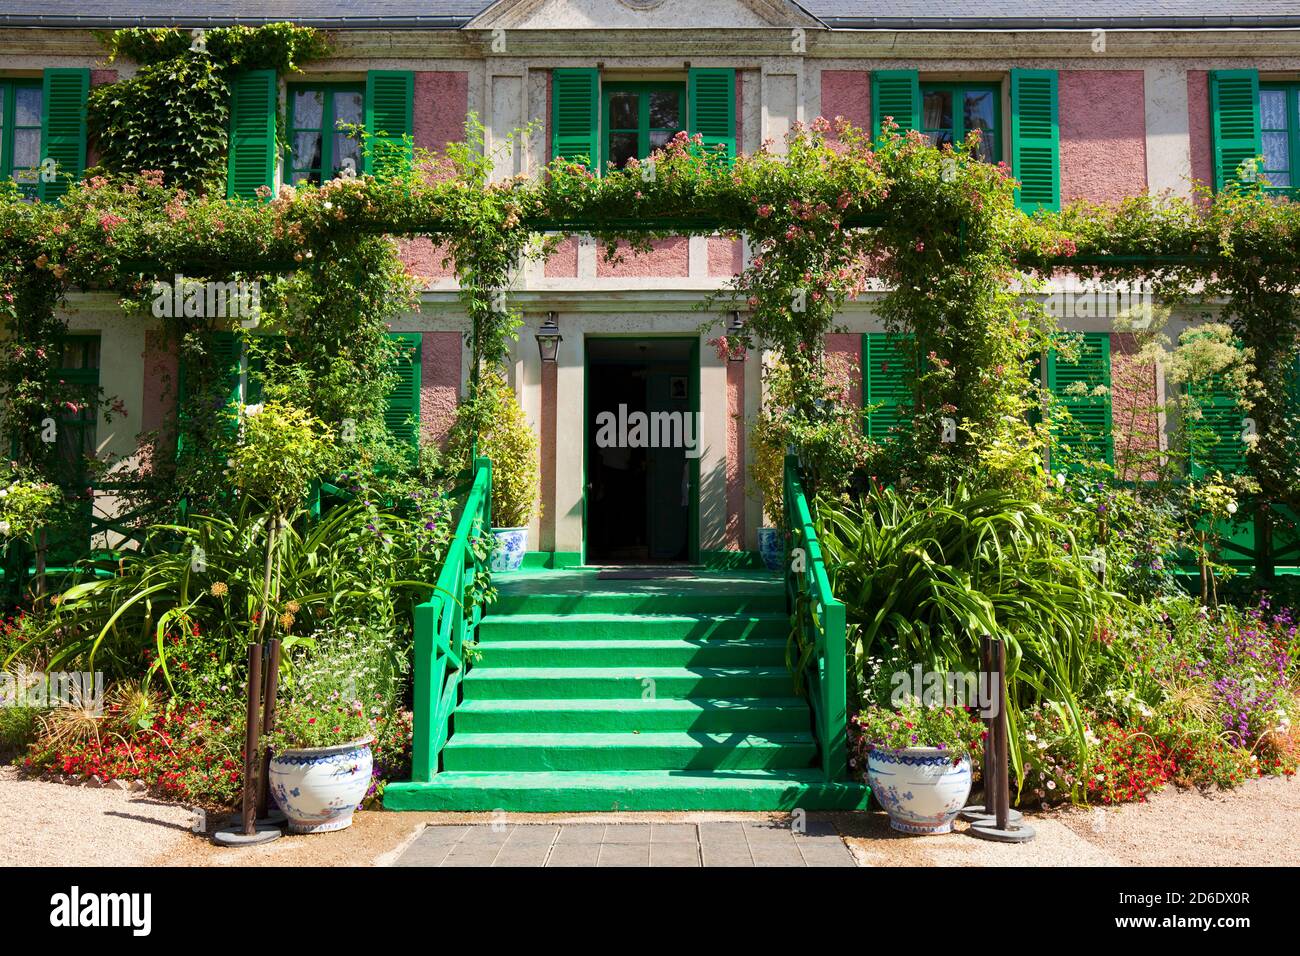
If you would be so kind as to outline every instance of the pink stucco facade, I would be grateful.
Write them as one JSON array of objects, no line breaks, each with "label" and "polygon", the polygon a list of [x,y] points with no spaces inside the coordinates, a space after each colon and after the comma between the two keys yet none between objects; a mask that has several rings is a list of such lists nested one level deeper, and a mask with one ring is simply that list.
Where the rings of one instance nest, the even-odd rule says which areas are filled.
[{"label": "pink stucco facade", "polygon": [[1060,137],[1061,202],[1079,199],[1108,202],[1147,192],[1144,74],[1141,70],[1066,70],[1060,72],[1058,82]]},{"label": "pink stucco facade", "polygon": [[440,443],[446,439],[454,422],[461,389],[462,355],[462,337],[460,332],[425,332],[422,339],[420,417],[422,439]]},{"label": "pink stucco facade", "polygon": [[849,370],[849,380],[850,384],[848,398],[851,404],[862,407],[862,378],[861,361],[862,335],[854,333],[830,333],[825,336],[826,351],[829,357],[844,364]]},{"label": "pink stucco facade", "polygon": [[832,121],[843,118],[859,129],[866,131],[871,130],[871,103],[869,74],[865,71],[825,70],[821,72],[821,115]]},{"label": "pink stucco facade", "polygon": [[1192,175],[1194,180],[1210,186],[1213,181],[1213,169],[1208,71],[1202,70],[1189,70],[1187,74],[1189,122],[1188,126]]},{"label": "pink stucco facade", "polygon": [[574,237],[566,237],[557,246],[544,263],[544,273],[547,278],[576,278],[578,274],[578,240]]},{"label": "pink stucco facade", "polygon": [[462,71],[417,72],[414,79],[414,102],[413,137],[416,146],[436,152],[442,152],[448,143],[462,141],[464,137],[464,125],[468,110],[469,73]]},{"label": "pink stucco facade", "polygon": [[[166,448],[174,441],[179,383],[179,344],[174,336],[170,336],[162,329],[146,330],[144,337],[142,403],[139,413],[140,447],[147,450],[156,442],[159,447]],[[127,406],[128,421],[133,410]]]},{"label": "pink stucco facade", "polygon": [[745,393],[745,361],[728,361],[726,372],[727,406],[726,519],[724,530],[725,548],[739,550],[744,549],[745,533],[745,430],[744,415]]},{"label": "pink stucco facade", "polygon": [[676,277],[689,276],[689,239],[685,237],[674,237],[654,242],[650,252],[635,256],[623,246],[621,261],[611,262],[605,260],[603,246],[597,256],[597,276],[615,278]]}]

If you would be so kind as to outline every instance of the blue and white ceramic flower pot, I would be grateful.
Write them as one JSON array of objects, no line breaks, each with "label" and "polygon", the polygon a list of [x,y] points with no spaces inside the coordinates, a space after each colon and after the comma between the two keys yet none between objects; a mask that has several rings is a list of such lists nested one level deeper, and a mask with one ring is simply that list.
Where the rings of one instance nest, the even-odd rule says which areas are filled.
[{"label": "blue and white ceramic flower pot", "polygon": [[528,527],[518,527],[516,528],[493,528],[492,533],[497,542],[497,548],[491,557],[490,570],[494,573],[517,571],[521,567],[528,544]]},{"label": "blue and white ceramic flower pot", "polygon": [[892,827],[898,831],[914,834],[941,834],[951,832],[953,820],[965,805],[972,786],[971,762],[964,756],[954,763],[951,753],[940,748],[922,747],[895,750],[877,746],[868,752],[868,782],[875,797],[888,813]]},{"label": "blue and white ceramic flower pot", "polygon": [[351,825],[354,811],[365,797],[370,787],[373,764],[369,738],[332,747],[295,749],[272,755],[269,774],[270,792],[287,819],[291,833],[319,833],[345,829]]},{"label": "blue and white ceramic flower pot", "polygon": [[758,540],[760,555],[766,568],[770,571],[781,571],[783,564],[783,536],[781,528],[761,527],[758,530]]}]

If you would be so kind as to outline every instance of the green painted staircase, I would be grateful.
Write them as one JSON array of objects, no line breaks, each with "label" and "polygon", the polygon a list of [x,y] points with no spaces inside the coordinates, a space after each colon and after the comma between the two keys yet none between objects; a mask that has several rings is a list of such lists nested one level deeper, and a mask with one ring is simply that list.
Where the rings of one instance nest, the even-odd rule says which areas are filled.
[{"label": "green painted staircase", "polygon": [[439,772],[427,782],[391,783],[385,794],[386,808],[457,811],[752,810],[864,807],[868,790],[860,783],[827,780],[820,767],[809,707],[795,692],[784,658],[789,625],[780,581],[761,573],[729,572],[645,581],[600,579],[592,569],[540,572],[500,578],[500,597],[478,627],[478,658],[466,676]]}]

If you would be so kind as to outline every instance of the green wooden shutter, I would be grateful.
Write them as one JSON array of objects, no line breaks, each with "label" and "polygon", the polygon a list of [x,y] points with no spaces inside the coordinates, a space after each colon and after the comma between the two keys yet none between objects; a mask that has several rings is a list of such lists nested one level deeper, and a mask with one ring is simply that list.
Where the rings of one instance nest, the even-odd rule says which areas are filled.
[{"label": "green wooden shutter", "polygon": [[1211,118],[1213,138],[1213,171],[1215,191],[1219,191],[1230,185],[1243,182],[1238,172],[1242,163],[1254,159],[1262,153],[1259,105],[1259,85],[1258,72],[1254,70],[1211,71],[1209,75]]},{"label": "green wooden shutter", "polygon": [[1221,376],[1214,376],[1211,380],[1192,392],[1201,407],[1202,419],[1194,425],[1194,431],[1202,433],[1193,442],[1190,471],[1193,477],[1201,478],[1217,470],[1226,475],[1244,474],[1246,470],[1246,447],[1242,436],[1244,416],[1235,393],[1225,385]]},{"label": "green wooden shutter", "polygon": [[365,98],[365,116],[366,130],[370,138],[364,161],[364,171],[381,180],[408,169],[413,161],[413,142],[409,139],[413,134],[413,101],[414,73],[407,71],[370,71],[367,75]]},{"label": "green wooden shutter", "polygon": [[[218,390],[224,401],[223,411],[228,417],[221,422],[222,432],[228,436],[234,436],[237,426],[236,416],[241,399],[242,342],[236,333],[229,331],[215,331],[211,336],[208,360],[217,371]],[[178,367],[177,430],[177,454],[181,454],[189,438],[190,424],[184,417],[192,386],[191,379],[202,377],[193,375],[183,353]]]},{"label": "green wooden shutter", "polygon": [[891,115],[902,131],[920,129],[921,103],[918,73],[913,70],[882,70],[873,72],[870,78],[872,99],[871,116],[875,136],[879,138],[882,120]]},{"label": "green wooden shutter", "polygon": [[915,344],[913,336],[879,332],[864,334],[862,338],[862,383],[864,407],[881,406],[866,415],[866,434],[874,441],[883,442],[891,439],[891,431],[909,421],[914,400],[912,385],[915,374]]},{"label": "green wooden shutter", "polygon": [[276,153],[276,130],[278,106],[278,74],[273,70],[254,70],[238,75],[230,81],[230,125],[227,176],[227,198],[256,199],[259,187],[274,187]]},{"label": "green wooden shutter", "polygon": [[593,68],[557,69],[553,71],[552,108],[552,158],[563,158],[573,162],[583,163],[595,172],[600,154],[598,138],[599,72]]},{"label": "green wooden shutter", "polygon": [[700,134],[705,148],[724,154],[730,161],[736,157],[736,76],[734,68],[694,68],[689,71],[688,86],[689,131],[691,135]]},{"label": "green wooden shutter", "polygon": [[400,443],[414,449],[418,448],[420,433],[420,416],[422,341],[422,333],[393,333],[390,337],[402,344],[396,369],[398,380],[389,394],[385,414],[385,423],[391,435]]},{"label": "green wooden shutter", "polygon": [[1012,148],[1013,172],[1021,184],[1017,200],[1018,207],[1026,211],[1041,209],[1056,210],[1060,208],[1059,119],[1058,108],[1058,78],[1055,70],[1012,69],[1011,74]]},{"label": "green wooden shutter", "polygon": [[[1112,423],[1110,333],[1084,333],[1076,361],[1066,361],[1054,350],[1048,353],[1047,370],[1047,387],[1071,414],[1074,422],[1073,433],[1060,436],[1060,443],[1070,449],[1077,460],[1103,460],[1113,465],[1114,451]],[[1083,386],[1087,394],[1070,394],[1070,386]],[[1093,389],[1102,385],[1106,390],[1104,394],[1092,395]]]},{"label": "green wooden shutter", "polygon": [[87,118],[86,105],[90,84],[90,69],[45,69],[43,77],[41,161],[54,159],[56,176],[55,181],[45,182],[43,176],[39,186],[39,198],[46,202],[56,201],[66,193],[71,184],[81,179],[86,164],[87,134]]}]

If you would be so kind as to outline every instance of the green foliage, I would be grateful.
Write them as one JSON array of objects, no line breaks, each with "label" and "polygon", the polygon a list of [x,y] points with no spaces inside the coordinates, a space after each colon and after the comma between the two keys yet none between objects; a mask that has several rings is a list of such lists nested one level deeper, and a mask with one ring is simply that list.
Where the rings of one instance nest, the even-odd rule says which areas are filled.
[{"label": "green foliage", "polygon": [[[875,488],[859,505],[819,504],[816,526],[834,593],[845,604],[849,631],[850,700],[861,701],[876,674],[910,670],[915,664],[934,672],[978,671],[981,636],[1003,639],[1007,655],[1007,689],[1013,726],[1021,709],[1050,700],[1061,702],[1067,709],[1080,745],[1079,699],[1105,651],[1096,636],[1125,601],[1104,589],[1089,566],[1077,555],[1072,530],[1039,505],[1001,489],[972,490],[959,482],[952,490],[932,494]],[[1022,754],[1012,749],[1013,768],[1020,772]]]},{"label": "green foliage", "polygon": [[476,394],[461,404],[449,441],[448,459],[463,468],[470,468],[471,449],[477,441],[477,454],[492,460],[492,520],[495,527],[519,527],[529,523],[538,505],[539,483],[538,456],[538,440],[506,379],[497,372],[485,374],[478,386]]},{"label": "green foliage", "polygon": [[867,753],[874,747],[897,749],[934,747],[947,751],[955,763],[966,756],[978,759],[985,734],[983,723],[975,716],[962,708],[947,706],[925,706],[915,703],[907,703],[895,709],[873,704],[860,711],[852,720],[860,753],[857,761],[865,767]]},{"label": "green foliage", "polygon": [[[231,517],[193,515],[186,525],[154,526],[140,551],[103,566],[111,575],[72,586],[60,596],[55,610],[32,643],[36,652],[49,657],[51,669],[100,669],[130,677],[145,670],[173,684],[202,677],[229,684],[237,682],[245,647],[256,630],[262,602],[266,514],[246,499]],[[413,605],[428,598],[450,535],[450,502],[437,496],[406,497],[385,508],[360,486],[357,501],[338,506],[317,522],[299,510],[288,515],[276,549],[278,591],[269,608],[271,634],[289,643],[334,620],[366,620],[377,628],[404,629]],[[187,699],[213,700],[216,695],[210,691]]]},{"label": "green foliage", "polygon": [[306,498],[310,484],[327,471],[333,460],[334,434],[329,428],[303,410],[285,402],[269,401],[262,406],[244,406],[241,421],[243,433],[228,463],[233,486],[264,504],[272,515],[283,514]]},{"label": "green foliage", "polygon": [[297,748],[326,747],[379,736],[379,726],[393,718],[409,664],[405,655],[393,635],[361,621],[340,622],[316,632],[310,641],[295,648],[290,682],[285,683],[277,713],[276,731],[263,738],[263,745],[278,753]]},{"label": "green foliage", "polygon": [[196,36],[193,32],[174,28],[133,28],[121,29],[101,38],[109,53],[110,62],[119,58],[130,59],[142,65],[149,65],[181,57],[188,53],[206,52],[212,59],[230,69],[272,69],[284,73],[296,71],[300,65],[327,56],[331,49],[328,37],[313,28],[283,22],[254,27],[240,25],[203,30]]},{"label": "green foliage", "polygon": [[105,169],[116,174],[132,174],[145,170],[162,170],[169,184],[193,192],[224,193],[229,111],[229,79],[240,70],[272,69],[282,74],[295,71],[300,64],[326,56],[331,48],[323,33],[285,22],[256,27],[236,26],[200,31],[198,35],[174,28],[137,28],[120,30],[102,38],[112,61],[122,56],[141,64],[134,76],[92,88],[88,103],[89,122]]},{"label": "green foliage", "polygon": [[[842,495],[869,462],[873,447],[863,434],[861,412],[852,402],[848,393],[851,370],[847,364],[828,358],[824,364],[825,378],[805,380],[795,374],[787,363],[779,359],[765,367],[766,399],[750,432],[754,457],[750,470],[751,481],[762,497],[765,515],[771,526],[780,526],[784,479],[784,465],[787,449],[798,449],[808,494]],[[800,387],[812,389],[812,404],[805,402]]]},{"label": "green foliage", "polygon": [[39,527],[46,523],[54,510],[61,502],[62,496],[58,488],[49,482],[18,480],[0,488],[0,536],[7,538],[30,539]]},{"label": "green foliage", "polygon": [[186,55],[142,66],[132,78],[92,88],[88,102],[89,125],[98,145],[103,167],[113,171],[160,170],[170,184],[195,193],[224,190],[229,110],[229,92],[226,73],[211,57]]}]

